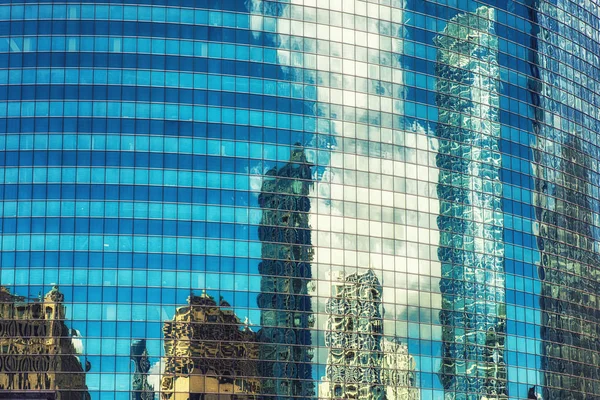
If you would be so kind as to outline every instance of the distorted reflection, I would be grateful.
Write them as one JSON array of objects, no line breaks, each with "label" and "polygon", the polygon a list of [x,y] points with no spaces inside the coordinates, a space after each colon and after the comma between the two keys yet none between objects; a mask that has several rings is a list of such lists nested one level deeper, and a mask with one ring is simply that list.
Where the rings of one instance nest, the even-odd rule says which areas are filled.
[{"label": "distorted reflection", "polygon": [[[600,315],[597,310],[600,285],[598,226],[599,217],[597,160],[599,156],[596,136],[598,120],[584,110],[596,108],[597,93],[593,92],[593,84],[586,74],[597,74],[598,52],[564,39],[564,35],[572,30],[571,23],[557,24],[548,16],[560,9],[566,21],[570,21],[569,13],[577,13],[582,6],[586,9],[593,5],[560,0],[556,2],[539,1],[535,16],[539,21],[537,65],[540,80],[531,85],[539,105],[536,109],[534,129],[536,136],[535,158],[536,162],[534,202],[539,228],[537,240],[541,255],[539,277],[542,282],[540,299],[542,351],[541,368],[544,374],[544,386],[536,390],[546,400],[564,400],[596,398],[600,390]],[[567,107],[570,113],[577,112],[579,124],[564,118]],[[574,53],[588,62],[572,63]],[[562,77],[575,76],[575,82]],[[556,60],[570,60],[562,64]],[[579,71],[585,67],[589,72]]]},{"label": "distorted reflection", "polygon": [[132,384],[132,400],[154,400],[155,396],[154,391],[154,387],[148,383],[148,375],[151,365],[150,363],[145,339],[141,339],[133,342],[130,349],[131,358],[134,363],[134,372]]},{"label": "distorted reflection", "polygon": [[262,261],[259,267],[261,283],[258,305],[261,311],[259,338],[260,374],[263,378],[261,393],[274,399],[309,398],[314,396],[314,386],[311,363],[313,356],[311,333],[314,321],[308,288],[312,275],[310,262],[313,256],[309,223],[310,200],[308,196],[312,182],[312,173],[303,148],[296,146],[291,155],[290,162],[282,167],[270,170],[264,180],[259,197],[259,203],[262,209],[262,217],[259,229],[259,237],[262,243]]},{"label": "distorted reflection", "polygon": [[320,387],[320,397],[330,399],[383,400],[417,400],[419,396],[418,389],[414,388],[414,360],[408,353],[408,349],[395,338],[390,340],[383,337],[383,323],[381,311],[382,286],[372,269],[362,274],[355,273],[344,277],[343,273],[338,274],[338,279],[334,284],[333,295],[327,303],[326,311],[329,315],[326,328],[325,343],[329,350],[325,381]]},{"label": "distorted reflection", "polygon": [[90,396],[85,381],[85,372],[89,371],[91,365],[86,362],[85,370],[77,355],[76,347],[70,330],[65,323],[66,309],[64,305],[64,296],[55,285],[44,297],[30,301],[24,297],[11,294],[7,288],[0,286],[0,398],[19,399],[72,400],[89,400]]},{"label": "distorted reflection", "polygon": [[165,321],[163,329],[164,337],[165,367],[162,383],[161,399],[166,400],[226,400],[255,398],[260,388],[257,370],[258,347],[255,333],[250,330],[247,325],[242,324],[228,303],[222,299],[218,305],[213,297],[204,292],[199,296],[191,295],[188,299],[188,305],[178,308],[172,321]]},{"label": "distorted reflection", "polygon": [[497,61],[498,44],[494,32],[495,10],[487,7],[479,7],[474,14],[460,14],[449,21],[445,29],[435,40],[438,47],[437,68],[437,104],[439,108],[439,123],[436,132],[439,142],[437,164],[440,169],[438,191],[440,202],[440,215],[437,220],[440,231],[439,258],[442,264],[442,277],[440,288],[443,296],[440,320],[443,325],[443,358],[440,376],[445,390],[446,399],[506,398],[507,392],[507,373],[504,361],[505,329],[505,296],[503,222],[501,203],[502,187],[499,176],[501,159],[498,144],[500,133],[497,86],[499,77]]},{"label": "distorted reflection", "polygon": [[548,160],[546,156],[541,157],[542,164],[539,169],[538,192],[535,197],[539,222],[538,244],[541,250],[541,261],[540,276],[542,280],[540,304],[542,311],[541,336],[544,341],[542,364],[547,386],[544,390],[546,399],[576,399],[569,388],[576,387],[590,393],[597,393],[600,376],[596,366],[600,364],[600,334],[596,327],[600,320],[597,312],[588,305],[595,299],[600,290],[596,266],[600,260],[597,253],[593,252],[592,228],[593,214],[589,196],[590,172],[585,166],[586,159],[580,138],[574,133],[563,145],[555,145],[561,154],[559,170],[548,171],[546,167]]}]

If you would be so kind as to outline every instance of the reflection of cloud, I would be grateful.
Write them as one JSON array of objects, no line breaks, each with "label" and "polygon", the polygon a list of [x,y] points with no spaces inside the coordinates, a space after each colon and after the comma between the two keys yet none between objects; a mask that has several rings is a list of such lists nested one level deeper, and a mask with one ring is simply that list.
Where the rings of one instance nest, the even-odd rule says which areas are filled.
[{"label": "reflection of cloud", "polygon": [[76,353],[76,354],[80,355],[84,353],[84,345],[80,331],[75,329],[71,329],[72,334],[72,338],[71,340]]},{"label": "reflection of cloud", "polygon": [[148,373],[148,384],[154,387],[155,397],[159,392],[161,387],[162,371],[164,371],[164,363],[163,358],[154,363],[151,367]]},{"label": "reflection of cloud", "polygon": [[261,191],[264,174],[266,172],[262,162],[250,168],[249,173],[249,178],[250,182],[249,186],[251,191],[257,192]]},{"label": "reflection of cloud", "polygon": [[[328,135],[347,136],[352,124],[342,123],[340,112],[329,111],[328,104],[356,108],[358,120],[369,119],[369,111],[397,114],[403,113],[403,91],[399,89],[403,83],[402,67],[399,56],[403,51],[403,33],[396,23],[402,20],[402,1],[398,0],[393,7],[357,0],[330,0],[327,6],[316,0],[290,0],[287,4],[254,0],[246,0],[250,14],[250,27],[256,37],[263,32],[285,35],[286,40],[278,41],[277,60],[281,66],[294,66],[316,71],[331,72],[332,81],[324,75],[316,78],[316,94],[305,92],[306,99],[317,100],[316,115],[327,116],[317,121],[316,131],[308,145],[320,150],[315,155],[311,154],[309,160],[317,165],[318,175],[322,174],[322,166],[328,164],[329,151],[336,138]],[[305,39],[327,44],[328,51],[323,51],[317,46],[308,47]],[[371,55],[382,51],[387,61],[382,63]],[[340,77],[343,81],[355,82],[356,87],[332,82]],[[344,13],[358,18],[343,18]]]},{"label": "reflection of cloud", "polygon": [[[320,181],[315,184],[311,220],[315,253],[313,271],[317,284],[315,309],[324,314],[326,301],[331,295],[331,272],[344,270],[348,273],[365,271],[369,267],[374,269],[383,285],[383,300],[386,311],[384,321],[386,334],[407,335],[407,321],[418,321],[420,307],[440,309],[439,286],[440,266],[436,256],[439,241],[436,222],[428,214],[436,215],[439,205],[436,197],[437,171],[434,154],[438,143],[426,127],[415,124],[405,131],[393,131],[394,142],[402,144],[400,153],[410,157],[411,153],[415,155],[410,164],[381,153],[371,155],[367,149],[356,148],[356,154],[331,153],[331,160]],[[432,292],[431,296],[419,297],[421,291]],[[434,329],[433,336],[439,335],[439,330]]]},{"label": "reflection of cloud", "polygon": [[[260,31],[286,35],[277,51],[278,64],[286,66],[301,66],[308,69],[331,73],[318,75],[315,83],[317,110],[317,134],[308,145],[318,150],[307,152],[309,160],[317,165],[319,179],[313,187],[311,213],[312,241],[315,253],[313,264],[315,311],[325,313],[325,304],[331,293],[330,272],[344,270],[348,273],[364,272],[369,266],[376,271],[384,286],[383,300],[390,304],[385,318],[391,321],[405,315],[409,295],[397,291],[438,290],[439,263],[435,257],[438,240],[437,226],[430,224],[429,213],[435,214],[440,206],[436,198],[437,170],[435,159],[436,140],[428,128],[416,123],[404,130],[385,128],[369,117],[369,112],[404,115],[402,67],[399,56],[403,51],[403,31],[391,31],[402,18],[402,0],[393,1],[394,7],[358,0],[331,0],[323,4],[317,0],[290,0],[286,4],[247,0],[251,12],[250,27],[258,37]],[[342,115],[334,115],[333,109],[340,106],[356,109],[356,121],[368,122],[372,125],[342,121]],[[306,38],[306,43],[328,43],[327,52],[303,47],[304,52],[292,50]],[[316,326],[321,329],[325,320],[322,314],[317,316]],[[385,64],[371,54],[380,54],[388,59]],[[434,294],[430,306],[436,307],[438,294]],[[344,18],[345,14],[358,16],[350,19]],[[346,81],[355,83],[356,87],[345,85]],[[366,49],[365,58],[358,55]],[[337,84],[333,81],[340,78],[344,81]],[[419,307],[419,295],[414,305]]]}]

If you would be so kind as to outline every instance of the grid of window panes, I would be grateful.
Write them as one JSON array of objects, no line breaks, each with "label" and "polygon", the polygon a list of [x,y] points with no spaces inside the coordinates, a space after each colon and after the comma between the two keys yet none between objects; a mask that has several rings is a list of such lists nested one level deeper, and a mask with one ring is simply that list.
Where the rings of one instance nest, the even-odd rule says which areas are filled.
[{"label": "grid of window panes", "polygon": [[19,394],[42,399],[349,399],[371,400],[572,399],[595,398],[600,391],[599,251],[600,6],[592,0],[288,0],[49,2],[0,1],[0,396]]}]

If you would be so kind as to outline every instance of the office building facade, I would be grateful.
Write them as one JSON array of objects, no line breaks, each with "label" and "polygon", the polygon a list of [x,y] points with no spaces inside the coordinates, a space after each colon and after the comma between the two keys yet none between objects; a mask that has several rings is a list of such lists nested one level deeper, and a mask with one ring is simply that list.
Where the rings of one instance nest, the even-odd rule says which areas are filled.
[{"label": "office building facade", "polygon": [[595,0],[227,0],[137,0],[128,2],[16,1],[0,1],[0,287],[0,398],[13,398],[16,390],[30,398],[83,399],[296,399],[337,398],[481,400],[502,399],[600,399],[599,251],[600,7]]}]

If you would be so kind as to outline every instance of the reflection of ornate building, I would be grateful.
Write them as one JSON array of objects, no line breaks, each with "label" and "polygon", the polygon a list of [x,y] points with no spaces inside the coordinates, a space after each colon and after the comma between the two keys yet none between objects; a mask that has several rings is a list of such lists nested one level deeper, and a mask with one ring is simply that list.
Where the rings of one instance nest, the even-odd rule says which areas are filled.
[{"label": "reflection of ornate building", "polygon": [[313,350],[310,329],[313,325],[311,301],[307,288],[311,277],[311,267],[312,253],[310,228],[308,223],[310,206],[308,195],[311,184],[311,168],[302,149],[296,148],[292,153],[290,162],[281,168],[270,170],[263,183],[259,201],[263,213],[258,235],[262,243],[262,261],[259,267],[261,278],[261,292],[258,298],[258,305],[261,310],[261,329],[258,334],[260,343],[261,376],[265,377],[261,393],[271,398],[286,399],[293,397],[300,399],[314,396],[314,387],[311,364]]},{"label": "reflection of ornate building", "polygon": [[69,330],[64,322],[65,316],[64,295],[55,287],[38,301],[25,302],[23,297],[12,295],[5,287],[0,287],[0,398],[16,399],[20,398],[52,400],[85,400],[90,398],[85,381],[85,372],[76,354],[76,350]]},{"label": "reflection of ornate building", "polygon": [[414,386],[414,360],[408,353],[408,348],[397,341],[382,339],[383,331],[383,323],[381,313],[381,298],[382,288],[374,272],[370,270],[363,274],[352,274],[344,278],[339,276],[339,282],[334,283],[334,293],[327,303],[326,309],[329,315],[325,336],[325,342],[329,349],[325,383],[321,388],[320,396],[327,398],[367,400],[415,400],[419,398],[419,392]]},{"label": "reflection of ornate building", "polygon": [[440,376],[448,399],[502,398],[506,396],[506,367],[504,361],[505,321],[505,297],[503,219],[501,205],[502,187],[499,174],[501,159],[498,142],[499,137],[497,80],[499,76],[497,61],[497,39],[494,35],[494,9],[480,6],[475,13],[461,14],[449,21],[445,29],[435,40],[438,47],[437,68],[437,103],[439,107],[439,121],[436,132],[439,142],[437,161],[439,171],[438,196],[440,200],[440,215],[437,220],[440,233],[439,258],[442,264],[442,278],[440,284],[442,295],[442,308],[440,319],[443,326],[443,358]]},{"label": "reflection of ornate building", "polygon": [[188,299],[189,305],[178,308],[173,320],[164,323],[165,370],[163,375],[161,395],[163,399],[178,400],[229,400],[253,397],[259,390],[259,385],[256,360],[259,354],[254,333],[247,327],[240,329],[242,325],[228,303],[222,300],[218,306],[212,297],[204,293],[200,296],[192,296]]},{"label": "reflection of ornate building", "polygon": [[131,348],[131,358],[134,363],[134,373],[132,385],[132,400],[154,400],[154,387],[148,383],[148,373],[151,367],[146,346],[146,340],[144,339],[133,341]]},{"label": "reflection of ornate building", "polygon": [[382,359],[381,344],[383,324],[380,311],[381,305],[381,287],[374,271],[370,270],[364,274],[351,274],[341,281],[334,284],[334,293],[327,303],[326,310],[329,316],[325,338],[325,343],[329,350],[327,366],[327,380],[329,384],[329,398],[357,399],[366,400],[379,400],[385,398],[385,391],[381,382],[381,373]]},{"label": "reflection of ornate building", "polygon": [[395,339],[383,339],[381,345],[383,354],[383,358],[381,374],[381,379],[386,388],[386,396],[387,400],[418,400],[420,397],[418,388],[415,387],[415,374],[416,364],[413,357],[409,354],[407,345],[400,343],[400,341]]}]

